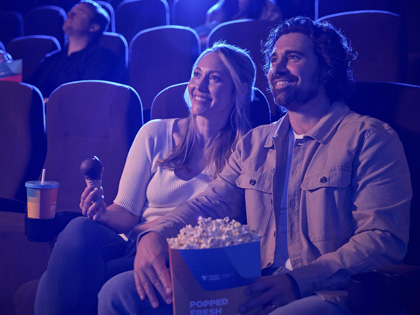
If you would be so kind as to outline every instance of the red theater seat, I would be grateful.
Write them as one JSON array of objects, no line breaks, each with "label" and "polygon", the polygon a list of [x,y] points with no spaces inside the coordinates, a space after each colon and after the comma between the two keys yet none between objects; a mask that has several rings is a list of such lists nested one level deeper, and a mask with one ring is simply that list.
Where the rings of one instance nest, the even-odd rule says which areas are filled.
[{"label": "red theater seat", "polygon": [[146,29],[169,24],[169,7],[165,0],[125,0],[119,4],[116,10],[116,31],[124,36],[129,44],[133,37],[139,32]]},{"label": "red theater seat", "polygon": [[32,75],[46,54],[50,53],[57,50],[62,49],[58,41],[55,37],[46,35],[30,35],[14,38],[7,46],[7,52],[10,53],[14,60],[22,59],[22,76],[23,82]]},{"label": "red theater seat", "polygon": [[139,93],[145,112],[145,120],[149,119],[148,111],[150,111],[153,99],[160,91],[168,86],[178,83],[184,82],[189,80],[191,75],[192,67],[201,50],[198,35],[190,28],[179,26],[162,26],[140,32],[132,41],[130,47],[129,84]]},{"label": "red theater seat", "polygon": [[105,192],[105,203],[111,204],[117,193],[119,181],[128,152],[135,135],[143,123],[141,102],[136,92],[129,86],[103,81],[78,81],[61,85],[51,95],[47,104],[47,139],[48,149],[44,166],[48,180],[60,182],[57,205],[57,211],[71,211],[80,212],[79,206],[80,196],[86,185],[83,177],[80,173],[80,163],[85,159],[98,156],[104,166],[103,185]]},{"label": "red theater seat", "polygon": [[274,104],[273,98],[270,92],[268,92],[268,81],[265,75],[263,68],[265,61],[264,55],[261,52],[261,43],[266,40],[270,31],[277,23],[273,21],[255,20],[245,19],[247,20],[239,20],[223,23],[217,26],[208,36],[207,47],[211,47],[216,41],[223,40],[230,44],[238,46],[249,51],[253,60],[257,67],[256,87],[261,90],[269,101],[272,116],[272,120],[277,120],[280,114],[277,105]]},{"label": "red theater seat", "polygon": [[[163,90],[154,98],[151,110],[151,119],[181,118],[189,116],[189,108],[184,99],[184,93],[188,85],[188,81],[184,83],[176,84],[168,87]],[[263,93],[259,89],[255,88],[255,98],[250,107],[250,117],[252,128],[262,124],[267,124],[271,122],[270,108],[267,100]]]},{"label": "red theater seat", "polygon": [[339,13],[321,17],[320,20],[329,22],[342,31],[344,35],[350,39],[352,45],[358,53],[358,57],[354,65],[354,76],[357,81],[382,81],[405,82],[405,74],[403,70],[407,59],[406,42],[402,27],[402,20],[400,16],[394,13],[385,11],[369,10],[363,10],[361,11],[355,11]]},{"label": "red theater seat", "polygon": [[32,9],[25,14],[24,15],[24,35],[45,35],[54,36],[59,42],[61,46],[65,45],[67,41],[66,37],[62,29],[63,24],[66,17],[66,13],[64,9],[60,7],[52,5],[47,5],[43,6],[39,6]]}]

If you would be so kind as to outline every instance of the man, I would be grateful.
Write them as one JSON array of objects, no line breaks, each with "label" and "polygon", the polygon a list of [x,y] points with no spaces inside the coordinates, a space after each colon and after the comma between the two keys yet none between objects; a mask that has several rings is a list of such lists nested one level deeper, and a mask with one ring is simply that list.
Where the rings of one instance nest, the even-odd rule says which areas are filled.
[{"label": "man", "polygon": [[46,56],[34,74],[28,79],[28,83],[35,85],[40,89],[44,97],[48,97],[54,89],[64,83],[81,80],[102,80],[115,81],[117,78],[117,70],[118,60],[116,56],[106,49],[98,45],[98,41],[109,23],[109,17],[107,12],[95,2],[90,0],[83,0],[74,6],[68,14],[62,28],[68,39],[68,44],[60,51],[56,51]]},{"label": "man", "polygon": [[[265,46],[268,62],[268,80],[277,105],[287,108],[287,114],[274,124],[257,127],[242,138],[224,170],[201,195],[181,205],[171,213],[157,221],[139,240],[133,274],[127,273],[113,279],[103,288],[99,296],[99,311],[104,314],[123,309],[133,314],[145,310],[148,298],[152,307],[170,312],[169,304],[172,298],[171,281],[166,264],[168,257],[166,238],[175,236],[185,224],[195,225],[197,216],[217,218],[229,217],[246,223],[261,235],[261,260],[264,276],[245,291],[249,296],[257,294],[240,308],[241,313],[262,307],[261,314],[348,314],[348,310],[334,294],[334,290],[344,290],[351,274],[401,262],[406,252],[409,226],[409,210],[412,193],[409,172],[402,145],[393,129],[386,124],[375,119],[352,112],[344,103],[352,82],[350,63],[356,58],[346,39],[329,24],[311,21],[307,18],[293,18],[285,22],[272,32]],[[134,281],[140,300],[134,289]]]}]

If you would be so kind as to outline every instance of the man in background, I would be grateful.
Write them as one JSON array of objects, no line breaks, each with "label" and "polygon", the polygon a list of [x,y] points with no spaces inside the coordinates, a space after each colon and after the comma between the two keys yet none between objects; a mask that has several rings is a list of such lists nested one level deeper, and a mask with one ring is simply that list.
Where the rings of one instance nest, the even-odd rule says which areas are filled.
[{"label": "man in background", "polygon": [[106,11],[98,4],[91,0],[82,0],[70,10],[62,27],[64,32],[68,37],[68,44],[61,50],[47,55],[41,63],[33,75],[29,78],[27,83],[33,84],[39,88],[45,98],[48,98],[52,91],[62,84],[69,82],[83,80],[101,80],[116,81],[118,77],[118,57],[108,50],[102,47],[98,44],[99,40],[109,23],[110,19]]}]

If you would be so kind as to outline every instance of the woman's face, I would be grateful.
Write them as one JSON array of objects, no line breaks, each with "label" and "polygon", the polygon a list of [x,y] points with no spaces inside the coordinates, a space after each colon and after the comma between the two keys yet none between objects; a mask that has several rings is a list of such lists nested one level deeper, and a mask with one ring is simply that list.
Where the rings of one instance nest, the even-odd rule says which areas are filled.
[{"label": "woman's face", "polygon": [[191,110],[193,114],[208,117],[222,117],[230,114],[235,102],[234,95],[234,85],[230,73],[216,52],[210,52],[203,57],[198,63],[188,84],[188,90],[191,102]]}]

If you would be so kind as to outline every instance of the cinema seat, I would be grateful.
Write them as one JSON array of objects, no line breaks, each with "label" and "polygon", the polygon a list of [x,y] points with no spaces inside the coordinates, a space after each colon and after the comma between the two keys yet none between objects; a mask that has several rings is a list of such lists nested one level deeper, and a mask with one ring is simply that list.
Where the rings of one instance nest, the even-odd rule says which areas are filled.
[{"label": "cinema seat", "polygon": [[[189,108],[184,99],[184,93],[188,85],[188,81],[180,84],[176,84],[168,87],[163,90],[154,98],[151,110],[151,119],[183,118],[188,116],[189,112]],[[255,98],[250,107],[250,117],[252,128],[262,124],[267,124],[271,122],[270,108],[267,100],[263,93],[257,88],[255,88]]]}]

